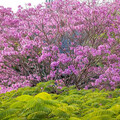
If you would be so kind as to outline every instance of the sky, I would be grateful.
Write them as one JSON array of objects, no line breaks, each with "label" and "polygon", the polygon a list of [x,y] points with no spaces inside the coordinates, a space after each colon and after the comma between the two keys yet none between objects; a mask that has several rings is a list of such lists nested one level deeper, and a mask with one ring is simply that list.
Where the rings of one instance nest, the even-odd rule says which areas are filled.
[{"label": "sky", "polygon": [[[18,8],[19,4],[20,5],[24,8],[25,8],[25,4],[30,3],[31,3],[33,7],[37,6],[39,4],[44,4],[46,0],[0,0],[0,6],[8,7],[12,8],[13,11],[16,12]],[[106,1],[110,1],[112,0],[108,0]],[[101,1],[103,0],[98,0]],[[83,1],[84,0],[82,0],[82,1]]]},{"label": "sky", "polygon": [[33,7],[38,5],[39,4],[44,4],[45,0],[0,0],[0,6],[8,7],[12,8],[13,11],[16,12],[19,5],[23,6],[25,9],[25,4],[30,3],[31,3]]}]

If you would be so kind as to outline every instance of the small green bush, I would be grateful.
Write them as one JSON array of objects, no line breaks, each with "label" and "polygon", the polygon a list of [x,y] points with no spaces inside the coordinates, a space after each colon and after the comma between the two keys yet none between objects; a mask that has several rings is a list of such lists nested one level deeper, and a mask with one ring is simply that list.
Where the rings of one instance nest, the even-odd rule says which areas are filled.
[{"label": "small green bush", "polygon": [[94,90],[76,90],[74,86],[72,86],[68,88],[64,88],[60,90],[59,90],[58,94],[53,93],[53,91],[56,91],[55,87],[50,87],[53,85],[53,81],[48,81],[50,82],[43,82],[39,83],[36,87],[31,87],[21,88],[16,91],[15,90],[4,94],[0,94],[0,120],[120,120],[120,89],[116,89],[113,91],[104,91],[106,90],[99,91],[98,89]]}]

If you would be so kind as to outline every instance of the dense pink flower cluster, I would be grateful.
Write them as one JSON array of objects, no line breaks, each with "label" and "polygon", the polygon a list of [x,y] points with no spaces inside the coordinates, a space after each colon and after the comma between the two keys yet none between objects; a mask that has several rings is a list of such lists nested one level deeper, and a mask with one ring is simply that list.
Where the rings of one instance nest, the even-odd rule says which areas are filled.
[{"label": "dense pink flower cluster", "polygon": [[88,4],[84,2],[82,3],[76,0],[56,0],[51,3],[46,3],[46,6],[39,5],[35,8],[29,7],[32,5],[28,3],[28,8],[24,9],[20,6],[18,7],[18,11],[14,14],[10,8],[0,7],[0,93],[18,89],[20,87],[29,86],[33,86],[37,83],[41,81],[47,81],[53,79],[60,90],[62,86],[77,85],[75,86],[79,89],[83,88],[88,89],[94,87],[101,89],[114,89],[120,86],[120,1],[98,5],[95,2]]}]

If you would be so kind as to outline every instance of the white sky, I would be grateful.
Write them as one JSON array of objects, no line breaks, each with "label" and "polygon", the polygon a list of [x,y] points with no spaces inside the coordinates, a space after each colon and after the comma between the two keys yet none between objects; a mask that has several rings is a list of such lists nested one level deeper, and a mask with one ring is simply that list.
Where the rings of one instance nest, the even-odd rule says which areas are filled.
[{"label": "white sky", "polygon": [[47,0],[0,0],[0,6],[8,7],[12,8],[13,11],[16,12],[18,8],[19,5],[23,6],[25,9],[25,4],[27,3],[31,3],[33,7],[39,5],[37,4],[42,4]]}]

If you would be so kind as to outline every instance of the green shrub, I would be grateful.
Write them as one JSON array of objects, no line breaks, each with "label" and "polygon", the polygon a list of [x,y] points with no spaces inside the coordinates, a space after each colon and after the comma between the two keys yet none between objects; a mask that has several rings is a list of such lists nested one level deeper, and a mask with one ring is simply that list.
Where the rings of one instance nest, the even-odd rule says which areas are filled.
[{"label": "green shrub", "polygon": [[[53,93],[54,89],[55,91],[55,87],[53,88],[51,87],[51,83],[53,86],[53,80],[48,82],[43,83],[45,82],[40,83],[35,87],[31,87],[21,88],[16,91],[15,90],[10,92],[5,93],[0,95],[0,120],[120,120],[120,90],[118,89],[117,89],[113,91],[106,91],[104,90],[100,91],[96,89],[97,90],[76,90],[74,86],[67,88],[66,87],[60,90],[59,90],[58,94]],[[48,89],[49,87],[50,85],[50,89]],[[43,89],[40,88],[42,87]]]}]

